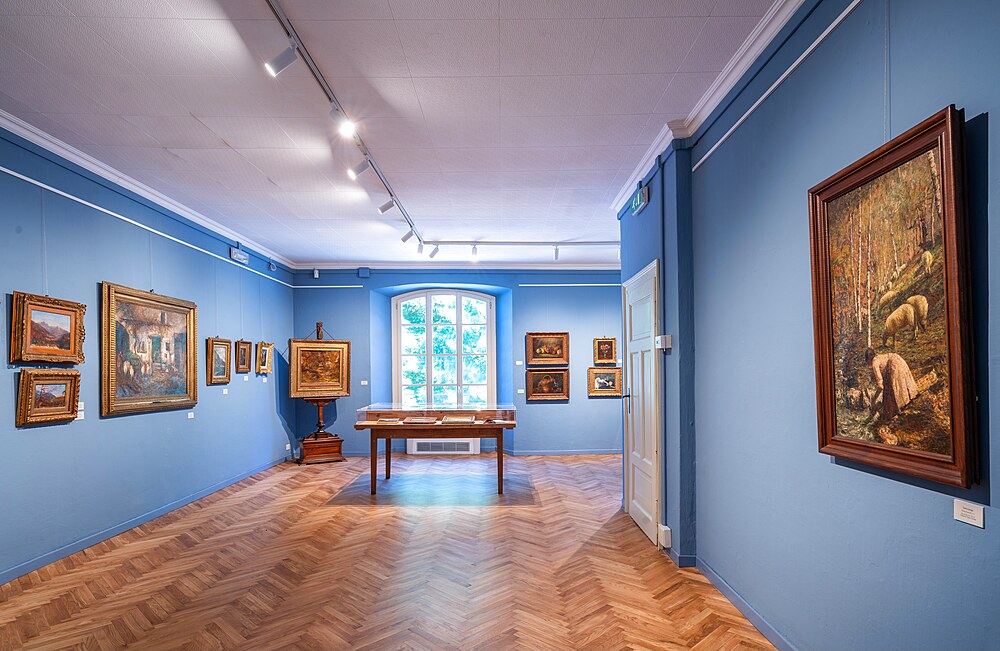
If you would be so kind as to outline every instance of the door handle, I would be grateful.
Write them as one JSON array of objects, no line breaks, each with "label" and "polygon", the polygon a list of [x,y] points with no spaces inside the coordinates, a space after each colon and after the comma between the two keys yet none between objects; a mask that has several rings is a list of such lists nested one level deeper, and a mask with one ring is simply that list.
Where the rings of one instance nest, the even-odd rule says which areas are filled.
[{"label": "door handle", "polygon": [[631,396],[630,391],[629,393],[622,395],[623,399],[628,399],[627,406],[627,413],[631,414]]}]

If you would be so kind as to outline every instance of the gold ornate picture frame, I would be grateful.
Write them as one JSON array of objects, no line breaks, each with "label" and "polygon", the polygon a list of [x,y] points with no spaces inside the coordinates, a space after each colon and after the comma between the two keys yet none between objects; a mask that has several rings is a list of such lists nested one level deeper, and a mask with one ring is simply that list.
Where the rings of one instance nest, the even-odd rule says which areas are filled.
[{"label": "gold ornate picture frame", "polygon": [[537,368],[526,370],[526,401],[569,401],[569,368]]},{"label": "gold ornate picture frame", "polygon": [[13,291],[11,335],[9,358],[11,363],[42,362],[69,364],[79,364],[84,362],[83,344],[85,339],[84,319],[86,304],[32,294]]},{"label": "gold ornate picture frame", "polygon": [[525,362],[526,366],[539,365],[569,365],[569,332],[528,332],[525,336],[525,350],[526,358]]},{"label": "gold ornate picture frame", "polygon": [[328,398],[350,396],[350,341],[338,340],[292,339],[289,343],[289,397],[294,398]]},{"label": "gold ornate picture frame", "polygon": [[232,359],[232,344],[229,339],[217,338],[207,338],[206,343],[206,380],[208,385],[216,385],[229,384],[231,379]]},{"label": "gold ornate picture frame", "polygon": [[617,363],[617,349],[616,338],[612,337],[606,337],[602,338],[594,338],[593,343],[593,361],[594,365],[612,365]]},{"label": "gold ornate picture frame", "polygon": [[256,373],[260,375],[271,374],[273,369],[274,343],[260,342],[257,344],[256,367]]},{"label": "gold ornate picture frame", "polygon": [[20,375],[15,425],[19,427],[72,421],[76,419],[78,412],[80,385],[80,374],[78,370],[62,369],[32,369],[22,369]]},{"label": "gold ornate picture frame", "polygon": [[188,408],[197,404],[197,305],[191,302],[110,283],[105,281],[102,285],[101,346],[101,416],[110,416]]},{"label": "gold ornate picture frame", "polygon": [[588,370],[588,397],[623,397],[622,382],[622,367],[590,367]]},{"label": "gold ornate picture frame", "polygon": [[253,343],[245,340],[237,340],[234,345],[235,369],[235,373],[250,373],[252,365]]}]

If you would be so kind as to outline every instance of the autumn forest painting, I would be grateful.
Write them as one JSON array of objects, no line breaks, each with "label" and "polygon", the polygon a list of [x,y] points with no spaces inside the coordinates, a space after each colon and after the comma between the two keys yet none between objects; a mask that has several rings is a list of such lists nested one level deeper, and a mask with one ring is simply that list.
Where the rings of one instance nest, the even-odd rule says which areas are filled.
[{"label": "autumn forest painting", "polygon": [[940,146],[933,148],[827,203],[833,357],[837,436],[943,455],[951,455],[951,405],[945,292],[943,202]]}]

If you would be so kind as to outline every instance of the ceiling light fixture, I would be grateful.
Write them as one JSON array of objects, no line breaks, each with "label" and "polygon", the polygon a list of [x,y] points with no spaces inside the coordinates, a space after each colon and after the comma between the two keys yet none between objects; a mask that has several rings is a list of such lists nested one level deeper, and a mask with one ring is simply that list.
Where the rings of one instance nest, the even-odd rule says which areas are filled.
[{"label": "ceiling light fixture", "polygon": [[406,242],[413,237],[414,233],[413,228],[409,229],[400,240],[404,243]]},{"label": "ceiling light fixture", "polygon": [[357,165],[353,167],[348,169],[348,175],[352,180],[356,180],[360,175],[370,168],[370,164],[367,158],[367,156],[362,162]]},{"label": "ceiling light fixture", "polygon": [[299,58],[294,43],[264,64],[265,68],[272,77],[276,77],[282,72],[293,64]]},{"label": "ceiling light fixture", "polygon": [[479,260],[478,246],[473,244],[471,252],[471,258],[472,262],[478,262]]},{"label": "ceiling light fixture", "polygon": [[429,255],[429,256],[432,260],[439,252],[439,246],[435,246],[434,248]]},{"label": "ceiling light fixture", "polygon": [[338,131],[344,138],[352,138],[355,134],[357,130],[356,124],[352,121],[346,118],[343,118],[339,125]]},{"label": "ceiling light fixture", "polygon": [[424,246],[423,242],[419,242],[417,247],[417,251],[419,255],[422,255],[423,253]]},{"label": "ceiling light fixture", "polygon": [[318,268],[314,268],[313,271],[313,278],[318,280],[320,276],[320,272]]},{"label": "ceiling light fixture", "polygon": [[553,257],[554,261],[558,261],[559,259],[559,247],[557,246],[555,247],[554,248],[554,252]]},{"label": "ceiling light fixture", "polygon": [[378,212],[383,215],[393,208],[395,205],[395,199],[390,196],[390,200],[378,207]]}]

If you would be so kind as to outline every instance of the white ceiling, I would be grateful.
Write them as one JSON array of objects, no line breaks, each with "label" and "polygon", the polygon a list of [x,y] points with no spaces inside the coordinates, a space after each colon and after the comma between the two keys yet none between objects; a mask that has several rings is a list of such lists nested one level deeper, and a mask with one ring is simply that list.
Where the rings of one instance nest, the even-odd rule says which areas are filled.
[{"label": "white ceiling", "polygon": [[[686,117],[770,8],[769,0],[278,0],[425,239],[432,240],[618,240],[618,227],[611,203],[668,120]],[[0,0],[0,108],[294,263],[413,263],[428,259],[399,238],[407,229],[396,209],[380,217],[375,208],[388,198],[372,172],[351,182],[344,170],[362,159],[356,147],[336,134],[326,98],[301,60],[275,79],[265,73],[262,63],[287,46],[285,34],[264,0]],[[480,248],[483,262],[526,264],[552,262],[549,248]],[[560,249],[560,265],[616,264],[616,248]],[[433,263],[467,260],[469,251],[444,248]]]}]

